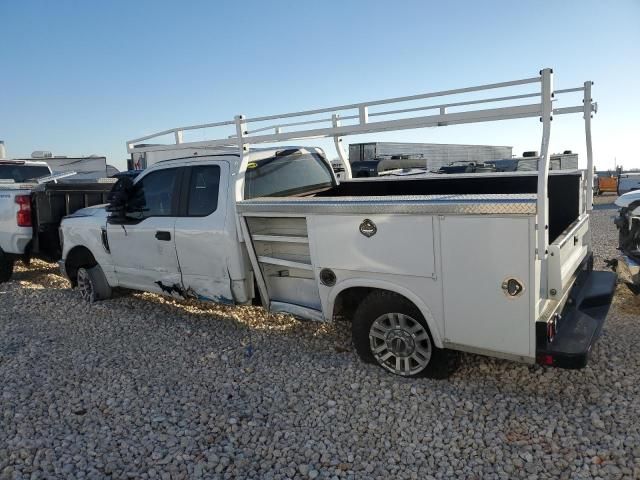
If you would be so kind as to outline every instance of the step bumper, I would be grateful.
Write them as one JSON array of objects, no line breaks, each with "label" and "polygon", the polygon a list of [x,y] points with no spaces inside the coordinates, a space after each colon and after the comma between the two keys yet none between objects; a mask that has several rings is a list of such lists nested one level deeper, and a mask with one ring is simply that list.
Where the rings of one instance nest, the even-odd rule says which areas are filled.
[{"label": "step bumper", "polygon": [[578,369],[587,366],[590,351],[602,332],[616,287],[617,277],[614,272],[602,271],[583,271],[578,277],[566,303],[561,312],[555,315],[555,335],[549,340],[549,322],[536,322],[536,334],[537,344],[536,359],[539,364],[568,369]]}]

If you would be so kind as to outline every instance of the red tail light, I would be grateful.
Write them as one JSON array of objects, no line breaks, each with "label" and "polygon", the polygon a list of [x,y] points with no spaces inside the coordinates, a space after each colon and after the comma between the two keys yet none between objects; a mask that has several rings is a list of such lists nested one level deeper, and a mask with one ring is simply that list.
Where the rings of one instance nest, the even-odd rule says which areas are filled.
[{"label": "red tail light", "polygon": [[541,365],[552,366],[554,362],[554,359],[552,355],[544,354],[542,355],[538,355],[537,359],[537,363]]},{"label": "red tail light", "polygon": [[17,222],[18,227],[32,227],[31,204],[31,199],[30,195],[17,195],[15,198],[15,203],[19,204],[19,209],[16,216]]}]

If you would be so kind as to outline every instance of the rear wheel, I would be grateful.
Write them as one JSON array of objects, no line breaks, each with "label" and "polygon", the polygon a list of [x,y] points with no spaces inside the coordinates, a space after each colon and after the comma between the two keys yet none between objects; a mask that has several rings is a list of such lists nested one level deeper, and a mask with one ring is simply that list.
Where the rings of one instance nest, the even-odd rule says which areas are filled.
[{"label": "rear wheel", "polygon": [[91,267],[82,267],[78,268],[76,281],[78,289],[82,298],[86,301],[92,303],[99,300],[107,299],[111,297],[112,291],[99,265]]},{"label": "rear wheel", "polygon": [[0,249],[0,283],[8,282],[13,274],[14,265],[14,261],[13,257],[7,254]]},{"label": "rear wheel", "polygon": [[424,318],[416,306],[403,297],[389,292],[373,292],[362,302],[356,311],[352,325],[352,331],[354,344],[361,359],[367,362],[374,363],[395,374],[406,377],[416,377],[445,378],[449,376],[452,370],[452,352],[436,347]]}]

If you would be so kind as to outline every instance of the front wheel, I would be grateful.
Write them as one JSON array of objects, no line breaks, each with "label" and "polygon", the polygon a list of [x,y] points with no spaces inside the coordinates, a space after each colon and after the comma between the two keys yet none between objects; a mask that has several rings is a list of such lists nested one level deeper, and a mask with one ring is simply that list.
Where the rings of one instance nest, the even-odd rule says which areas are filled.
[{"label": "front wheel", "polygon": [[83,300],[92,303],[99,300],[103,300],[111,297],[112,291],[100,266],[97,265],[92,267],[82,267],[78,268],[76,282],[77,280],[77,287]]},{"label": "front wheel", "polygon": [[436,347],[424,318],[416,306],[403,297],[389,292],[374,292],[365,298],[356,311],[352,325],[352,332],[355,348],[362,360],[371,363],[375,363],[394,374],[406,377],[448,378],[452,370],[452,352]]},{"label": "front wheel", "polygon": [[9,281],[12,276],[14,267],[14,261],[13,257],[7,254],[0,249],[0,283],[4,283]]}]

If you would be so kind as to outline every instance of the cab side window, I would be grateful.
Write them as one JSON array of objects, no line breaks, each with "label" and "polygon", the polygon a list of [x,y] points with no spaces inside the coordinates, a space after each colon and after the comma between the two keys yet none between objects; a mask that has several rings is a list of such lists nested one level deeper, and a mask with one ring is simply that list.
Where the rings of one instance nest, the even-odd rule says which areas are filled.
[{"label": "cab side window", "polygon": [[200,217],[207,216],[216,211],[218,202],[220,178],[220,167],[216,165],[204,165],[191,168],[188,197],[187,212],[187,216],[192,217]]},{"label": "cab side window", "polygon": [[128,210],[127,214],[135,218],[145,218],[161,216],[176,216],[175,188],[178,174],[178,168],[172,168],[155,171],[150,173],[137,182],[135,186],[135,192],[128,205]]}]

